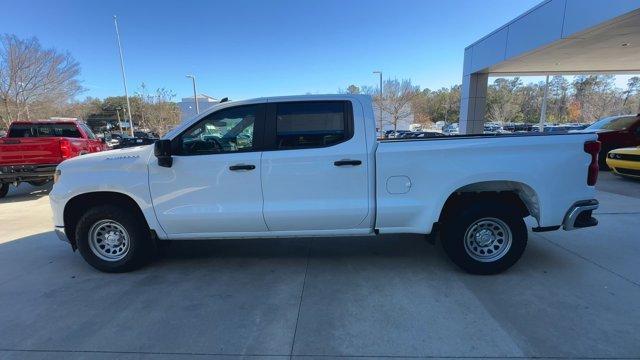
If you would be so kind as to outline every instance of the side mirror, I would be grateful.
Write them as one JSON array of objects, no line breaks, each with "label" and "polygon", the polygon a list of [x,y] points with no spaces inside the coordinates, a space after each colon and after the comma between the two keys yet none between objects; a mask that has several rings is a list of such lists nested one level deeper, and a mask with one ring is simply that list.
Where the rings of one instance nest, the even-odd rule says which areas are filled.
[{"label": "side mirror", "polygon": [[172,145],[170,140],[164,139],[159,139],[154,144],[154,154],[158,160],[158,165],[162,167],[172,167]]}]

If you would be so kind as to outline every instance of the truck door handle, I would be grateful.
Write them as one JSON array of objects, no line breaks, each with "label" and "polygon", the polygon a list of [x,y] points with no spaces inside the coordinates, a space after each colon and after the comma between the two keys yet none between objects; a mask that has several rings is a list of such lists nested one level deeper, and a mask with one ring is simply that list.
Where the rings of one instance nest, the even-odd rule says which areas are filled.
[{"label": "truck door handle", "polygon": [[255,165],[236,164],[229,167],[229,170],[233,171],[248,170],[253,170],[255,169]]},{"label": "truck door handle", "polygon": [[338,160],[340,161],[335,161],[334,164],[336,166],[356,166],[361,165],[362,162],[359,160]]}]

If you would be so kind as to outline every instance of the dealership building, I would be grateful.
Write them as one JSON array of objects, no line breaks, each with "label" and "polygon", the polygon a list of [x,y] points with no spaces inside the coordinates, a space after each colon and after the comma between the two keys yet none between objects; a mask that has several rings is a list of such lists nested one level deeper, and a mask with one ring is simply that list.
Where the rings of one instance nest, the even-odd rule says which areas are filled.
[{"label": "dealership building", "polygon": [[[197,115],[196,110],[195,104],[194,97],[185,97],[177,104],[180,109],[180,117],[181,121],[192,118]],[[220,100],[205,94],[199,94],[197,97],[198,107],[200,112],[204,112],[213,106],[219,103]]]},{"label": "dealership building", "polygon": [[640,0],[546,0],[465,48],[460,113],[460,132],[470,134],[483,132],[487,102],[488,76],[522,76],[594,74],[621,74],[640,73]]}]

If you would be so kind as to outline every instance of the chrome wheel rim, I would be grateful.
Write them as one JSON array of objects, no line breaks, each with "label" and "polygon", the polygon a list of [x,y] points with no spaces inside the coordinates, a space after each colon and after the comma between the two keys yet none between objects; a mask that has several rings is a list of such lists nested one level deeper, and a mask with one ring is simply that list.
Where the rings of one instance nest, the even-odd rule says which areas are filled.
[{"label": "chrome wheel rim", "polygon": [[112,262],[120,260],[126,256],[130,248],[130,238],[125,228],[117,222],[112,220],[101,220],[92,225],[89,231],[89,246],[92,252],[98,257],[103,260]]},{"label": "chrome wheel rim", "polygon": [[483,218],[474,222],[467,230],[465,234],[464,241],[465,249],[468,255],[475,260],[482,262],[492,262],[501,259],[509,250],[512,244],[512,233],[508,225],[502,220],[495,218]]}]

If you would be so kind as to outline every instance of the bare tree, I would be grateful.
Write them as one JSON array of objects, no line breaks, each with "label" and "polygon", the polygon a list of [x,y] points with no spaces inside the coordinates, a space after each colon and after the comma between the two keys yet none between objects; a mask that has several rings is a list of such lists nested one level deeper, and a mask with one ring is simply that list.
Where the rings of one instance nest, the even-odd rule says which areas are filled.
[{"label": "bare tree", "polygon": [[346,90],[347,93],[352,94],[359,94],[360,92],[360,88],[358,86],[351,84]]},{"label": "bare tree", "polygon": [[148,94],[146,86],[144,83],[140,85],[141,90],[135,94],[140,100],[139,104],[141,125],[151,131],[163,134],[180,123],[180,112],[178,106],[172,101],[176,94],[171,90],[164,88],[157,88],[154,94]]},{"label": "bare tree", "polygon": [[81,92],[82,88],[78,79],[80,72],[80,65],[68,52],[62,53],[54,49],[43,49],[36,37],[24,40],[10,34],[0,35],[0,99],[2,106],[0,116],[5,127],[14,119],[20,119],[24,114],[27,119],[31,118],[32,107],[39,104],[68,102]]},{"label": "bare tree", "polygon": [[412,114],[411,104],[412,100],[416,97],[419,91],[418,86],[413,86],[410,79],[404,79],[400,81],[396,79],[393,80],[389,79],[383,83],[383,91],[382,98],[378,95],[374,97],[374,102],[378,108],[382,108],[385,113],[389,114],[389,118],[386,122],[392,126],[394,130],[397,130],[398,124],[407,118]]},{"label": "bare tree", "polygon": [[[636,94],[640,93],[640,77],[636,76],[634,76],[629,79],[627,83],[627,90],[623,92],[625,93],[624,100],[623,100],[621,113],[623,113],[627,112],[626,106],[629,100],[629,98]],[[640,108],[639,108],[635,110],[639,113],[640,113]]]}]

